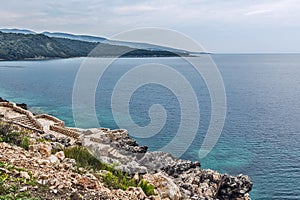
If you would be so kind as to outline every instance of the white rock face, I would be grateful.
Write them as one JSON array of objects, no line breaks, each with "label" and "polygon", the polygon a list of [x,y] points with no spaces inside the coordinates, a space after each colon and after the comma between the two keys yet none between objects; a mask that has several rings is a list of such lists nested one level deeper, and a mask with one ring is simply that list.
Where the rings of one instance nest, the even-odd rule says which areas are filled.
[{"label": "white rock face", "polygon": [[142,177],[146,180],[151,184],[153,185],[160,195],[162,199],[167,198],[174,200],[178,200],[182,198],[182,196],[179,188],[170,177],[166,174],[162,172],[158,172],[160,173],[152,174],[146,174]]},{"label": "white rock face", "polygon": [[51,164],[54,164],[59,163],[59,159],[54,155],[50,155],[52,156],[49,156],[48,160],[49,160]]}]

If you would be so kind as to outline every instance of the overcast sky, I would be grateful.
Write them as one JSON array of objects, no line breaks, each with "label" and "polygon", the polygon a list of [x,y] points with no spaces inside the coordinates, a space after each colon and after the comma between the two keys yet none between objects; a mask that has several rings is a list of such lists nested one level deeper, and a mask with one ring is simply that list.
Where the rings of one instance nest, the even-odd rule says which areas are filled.
[{"label": "overcast sky", "polygon": [[135,28],[148,27],[159,27],[171,29],[181,32],[191,37],[203,45],[206,50],[215,53],[255,53],[259,52],[278,53],[300,52],[300,4],[299,0],[186,0],[177,1],[171,0],[133,0],[129,1],[113,0],[108,1],[102,0],[42,0],[10,0],[1,2],[0,11],[0,26],[3,28],[19,28],[30,29],[38,32],[47,31],[56,31],[80,34],[85,34],[109,37],[120,32]]}]

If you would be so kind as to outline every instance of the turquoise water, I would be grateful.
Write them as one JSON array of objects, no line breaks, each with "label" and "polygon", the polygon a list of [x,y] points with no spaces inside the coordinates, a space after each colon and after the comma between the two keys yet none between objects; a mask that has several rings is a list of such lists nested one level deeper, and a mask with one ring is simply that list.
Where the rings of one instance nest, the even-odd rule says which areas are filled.
[{"label": "turquoise water", "polygon": [[[222,134],[215,148],[204,159],[200,160],[203,168],[209,168],[234,175],[242,173],[252,176],[254,187],[250,197],[254,199],[300,199],[300,108],[300,55],[294,55],[214,55],[213,58],[219,69],[225,85],[227,100],[227,116]],[[26,61],[0,62],[0,96],[12,101],[27,103],[32,111],[49,113],[64,120],[68,126],[75,126],[72,114],[72,94],[75,77],[83,58],[40,61]],[[182,158],[194,160],[199,160],[198,151],[207,130],[210,118],[210,99],[208,91],[204,82],[187,63],[178,58],[123,58],[114,63],[103,76],[97,89],[96,98],[97,116],[102,127],[118,128],[112,116],[110,98],[115,85],[120,77],[134,66],[145,63],[160,63],[174,67],[190,81],[198,98],[201,116],[199,129],[193,143]],[[132,97],[130,107],[130,112],[135,122],[142,126],[147,125],[149,121],[148,111],[150,106],[157,103],[164,106],[168,115],[165,126],[157,136],[145,139],[136,138],[140,144],[148,145],[151,150],[160,149],[173,138],[179,125],[180,119],[180,111],[178,102],[170,90],[155,84],[147,84],[135,92]],[[83,126],[89,127],[88,120]]]}]

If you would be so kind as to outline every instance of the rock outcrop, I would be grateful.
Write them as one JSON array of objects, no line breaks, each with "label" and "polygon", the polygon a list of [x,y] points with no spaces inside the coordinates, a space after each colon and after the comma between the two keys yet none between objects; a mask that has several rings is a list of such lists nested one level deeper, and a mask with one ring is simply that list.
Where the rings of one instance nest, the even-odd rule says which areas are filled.
[{"label": "rock outcrop", "polygon": [[[6,170],[3,166],[0,169],[0,174],[2,173],[9,174],[9,176],[22,178],[28,181],[21,183],[19,192],[31,191],[32,195],[36,195],[41,199],[58,199],[63,200],[67,199],[76,200],[81,200],[85,199],[90,200],[97,200],[101,199],[106,200],[110,199],[137,200],[141,199],[144,200],[150,200],[152,197],[147,197],[141,188],[129,188],[125,191],[121,190],[108,189],[91,173],[82,171],[78,173],[75,167],[75,160],[64,157],[63,152],[60,152],[54,155],[39,154],[38,148],[27,151],[22,148],[16,146],[12,146],[6,143],[0,143],[0,147],[1,151],[0,158],[1,165],[6,162],[9,166]],[[37,184],[31,185],[29,181],[36,181]],[[14,169],[15,167],[20,168],[21,172]]]},{"label": "rock outcrop", "polygon": [[140,174],[153,185],[161,196],[171,199],[200,199],[239,200],[245,200],[249,199],[248,194],[252,188],[252,182],[250,178],[244,175],[232,176],[225,174],[221,174],[212,170],[202,170],[199,162],[194,162],[187,160],[178,159],[167,153],[155,151],[149,153],[146,146],[139,146],[134,140],[130,138],[126,130],[92,129],[82,131],[82,144],[90,149],[98,159],[106,163],[115,164],[117,168],[128,173],[133,175],[136,173]]},{"label": "rock outcrop", "polygon": [[[45,142],[36,143],[28,147],[29,151],[4,143],[0,143],[1,154],[0,155],[0,161],[6,162],[18,167],[26,168],[30,172],[25,172],[13,174],[29,180],[33,178],[37,180],[40,185],[48,185],[50,190],[45,195],[55,199],[92,199],[166,199],[221,200],[249,200],[249,194],[253,184],[249,176],[244,175],[232,176],[225,174],[221,174],[212,170],[202,170],[199,162],[194,162],[187,160],[178,159],[167,153],[158,151],[148,152],[148,146],[139,146],[136,141],[129,136],[127,130],[122,129],[118,130],[111,130],[107,128],[79,129],[65,127],[62,121],[54,117],[46,115],[34,116],[32,113],[21,108],[0,98],[1,106],[0,120],[12,122],[20,115],[27,117],[40,126],[40,130],[28,127],[21,123],[13,123],[17,126],[27,129],[35,134],[33,140],[38,139]],[[137,181],[142,177],[155,187],[155,195],[148,198],[140,188],[129,187],[127,191],[108,189],[93,174],[86,172],[77,172],[74,167],[76,162],[72,159],[66,158],[63,151],[64,148],[78,144],[82,145],[88,148],[94,156],[104,163],[114,164],[115,168],[127,173]],[[22,191],[29,190],[31,186],[23,185]],[[0,168],[0,173],[5,169]]]}]

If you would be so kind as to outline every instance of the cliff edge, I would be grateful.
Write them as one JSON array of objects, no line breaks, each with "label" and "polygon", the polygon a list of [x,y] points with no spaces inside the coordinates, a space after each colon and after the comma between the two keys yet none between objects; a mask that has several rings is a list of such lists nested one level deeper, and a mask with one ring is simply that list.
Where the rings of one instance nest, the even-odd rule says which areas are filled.
[{"label": "cliff edge", "polygon": [[[0,144],[1,153],[0,158],[0,197],[8,192],[11,185],[17,183],[15,194],[30,194],[41,199],[172,199],[177,200],[181,199],[238,200],[250,200],[249,194],[253,184],[250,177],[242,174],[235,176],[220,173],[214,170],[202,169],[200,163],[175,158],[170,154],[162,152],[149,152],[147,147],[138,145],[136,141],[131,138],[125,129],[113,130],[106,128],[81,129],[65,127],[64,122],[50,115],[35,115],[26,109],[26,104],[17,104],[0,99],[0,140],[5,141]],[[77,148],[87,149],[87,153],[79,155],[82,151],[75,155],[70,154],[71,150]],[[88,166],[95,166],[92,168],[82,166],[82,160],[86,160],[90,153],[93,156]],[[7,139],[15,137],[13,141]]]}]

